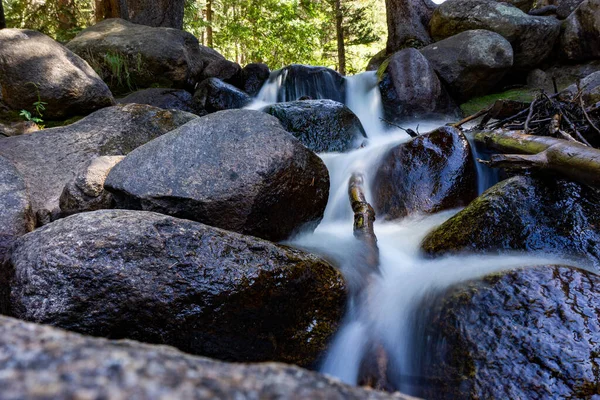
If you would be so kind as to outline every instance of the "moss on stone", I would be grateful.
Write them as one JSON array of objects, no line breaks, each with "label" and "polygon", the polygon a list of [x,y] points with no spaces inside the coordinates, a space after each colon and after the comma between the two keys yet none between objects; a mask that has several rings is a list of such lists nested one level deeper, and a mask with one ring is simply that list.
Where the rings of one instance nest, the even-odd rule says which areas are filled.
[{"label": "moss on stone", "polygon": [[461,111],[466,115],[472,115],[492,105],[497,100],[510,100],[526,102],[531,102],[539,91],[530,89],[512,89],[504,92],[491,94],[475,98],[472,99],[460,105]]}]

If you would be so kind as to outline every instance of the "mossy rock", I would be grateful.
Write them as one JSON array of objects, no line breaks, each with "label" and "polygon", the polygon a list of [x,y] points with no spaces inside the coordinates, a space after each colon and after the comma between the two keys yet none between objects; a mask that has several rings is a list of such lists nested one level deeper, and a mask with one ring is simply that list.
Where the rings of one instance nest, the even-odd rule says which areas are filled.
[{"label": "mossy rock", "polygon": [[498,100],[511,100],[523,102],[531,102],[539,92],[539,90],[524,89],[513,89],[500,93],[496,93],[474,98],[460,105],[461,111],[467,116],[472,115],[491,106]]}]

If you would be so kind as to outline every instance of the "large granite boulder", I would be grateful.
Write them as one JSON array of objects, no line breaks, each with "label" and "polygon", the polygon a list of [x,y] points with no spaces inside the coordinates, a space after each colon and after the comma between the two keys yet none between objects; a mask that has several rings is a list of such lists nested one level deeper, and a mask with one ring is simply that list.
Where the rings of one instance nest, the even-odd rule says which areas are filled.
[{"label": "large granite boulder", "polygon": [[580,92],[584,105],[591,106],[600,101],[600,71],[597,71],[580,80],[577,84],[574,84],[565,89],[565,91],[561,93],[561,96],[572,96],[573,98]]},{"label": "large granite boulder", "polygon": [[120,19],[108,19],[82,31],[67,44],[68,48],[86,60],[108,84],[115,93],[127,93],[134,90],[152,87],[156,85],[163,87],[193,89],[204,66],[204,59],[198,40],[191,34],[177,29],[139,25]]},{"label": "large granite boulder", "polygon": [[197,117],[195,115],[179,111],[169,111],[145,105],[130,104],[104,108],[73,124],[64,127],[42,130],[31,134],[8,138],[0,139],[0,154],[13,162],[26,181],[29,191],[34,212],[45,210],[54,214],[59,213],[59,198],[65,185],[70,181],[94,158],[105,155],[124,155],[145,143]]},{"label": "large granite boulder", "polygon": [[0,267],[8,254],[16,238],[34,229],[34,217],[32,211],[25,181],[21,175],[11,162],[0,156]]},{"label": "large granite boulder", "polygon": [[329,68],[304,65],[294,64],[277,71],[279,73],[271,75],[270,80],[278,80],[282,83],[277,95],[276,102],[286,102],[298,100],[303,98],[308,99],[329,99],[344,103],[346,91],[346,81],[344,77],[337,72]]},{"label": "large granite boulder", "polygon": [[198,110],[203,110],[209,113],[225,110],[243,108],[251,102],[251,97],[246,93],[240,90],[234,86],[217,78],[210,78],[201,82],[194,94],[194,107]]},{"label": "large granite boulder", "polygon": [[238,87],[251,96],[256,96],[260,91],[265,82],[269,79],[270,73],[269,67],[265,64],[261,63],[250,63],[243,68],[238,79],[235,83]]},{"label": "large granite boulder", "polygon": [[182,89],[154,88],[150,88],[135,92],[123,98],[116,100],[120,104],[129,104],[133,103],[138,104],[144,104],[165,109],[173,109],[193,113],[199,115],[203,115],[203,110],[198,108],[193,100],[193,97],[191,93]]},{"label": "large granite boulder", "polygon": [[532,71],[528,74],[527,81],[527,85],[532,89],[544,89],[549,93],[554,93],[554,87],[553,80],[555,80],[559,91],[562,90],[595,72],[600,71],[600,60],[594,60],[576,64],[557,64],[542,71],[538,69]]},{"label": "large granite boulder", "polygon": [[365,131],[358,117],[347,107],[343,104],[332,100],[302,100],[284,103],[278,103],[265,107],[263,111],[278,118],[285,130],[293,134],[303,144],[312,151],[319,152],[344,152],[360,147],[366,138]]},{"label": "large granite boulder", "polygon": [[102,399],[107,398],[118,400],[139,399],[157,400],[172,399],[281,399],[300,400],[304,399],[327,400],[409,400],[414,398],[396,393],[392,394],[346,385],[326,376],[294,366],[276,363],[252,364],[231,364],[186,354],[167,346],[148,345],[132,341],[112,341],[84,336],[51,327],[29,323],[6,317],[0,317],[0,384],[3,398],[42,400]]},{"label": "large granite boulder", "polygon": [[104,189],[104,183],[111,169],[118,163],[123,160],[124,156],[102,156],[94,159],[65,186],[59,200],[59,204],[61,212],[64,216],[82,212],[113,208],[114,202],[111,194]]},{"label": "large granite boulder", "polygon": [[484,30],[469,30],[427,46],[420,51],[440,77],[447,85],[454,97],[461,101],[486,94],[498,83],[513,64],[513,51],[510,43],[499,34]]},{"label": "large granite boulder", "polygon": [[431,377],[422,396],[429,399],[528,399],[561,398],[592,399],[597,397],[600,380],[596,366],[600,352],[599,331],[600,293],[597,289],[600,285],[600,277],[590,272],[563,266],[540,266],[493,274],[479,281],[459,284],[448,291],[434,308],[431,303],[422,305],[431,316],[425,323],[420,337],[427,338],[427,352],[422,356],[426,360],[421,371],[422,376]]},{"label": "large granite boulder", "polygon": [[472,202],[463,210],[434,230],[425,238],[421,246],[425,253],[431,255],[452,254],[462,252],[496,252],[521,250],[566,256],[582,257],[600,268],[600,194],[596,190],[583,185],[555,178],[544,179],[535,177],[517,176],[493,186]]},{"label": "large granite boulder", "polygon": [[387,121],[398,122],[407,118],[420,117],[424,115],[449,112],[451,101],[434,70],[425,57],[415,49],[408,48],[395,53],[390,57],[379,84],[385,117]]},{"label": "large granite boulder", "polygon": [[223,81],[229,81],[238,77],[241,73],[241,66],[237,63],[227,60],[223,58],[211,61],[208,65],[205,66],[200,77],[200,81],[211,78],[217,78]]},{"label": "large granite boulder", "polygon": [[275,241],[287,239],[293,232],[303,228],[314,228],[323,216],[329,193],[329,174],[322,160],[282,128],[276,118],[260,111],[246,110],[226,110],[194,120],[165,136],[153,141],[131,153],[111,171],[104,186],[112,192],[119,208],[138,209],[154,211],[201,222],[214,226]]},{"label": "large granite boulder", "polygon": [[377,215],[387,219],[398,219],[414,213],[433,213],[443,210],[464,206],[476,197],[476,173],[469,143],[462,133],[455,128],[443,127],[392,148],[384,157],[377,170],[372,187],[373,204]]},{"label": "large granite boulder", "polygon": [[[10,293],[9,314],[28,321],[53,325],[81,333],[112,338],[129,338],[147,342],[173,345],[187,352],[236,361],[283,361],[306,366],[313,365],[337,327],[345,308],[345,285],[340,273],[324,260],[302,251],[190,221],[144,211],[103,210],[78,214],[56,221],[20,238],[17,243],[8,266],[0,275],[0,281],[9,282]],[[6,309],[7,298],[3,298],[0,307]]]},{"label": "large granite boulder", "polygon": [[75,115],[85,115],[104,107],[114,105],[114,99],[108,87],[84,60],[60,44],[44,34],[35,31],[16,29],[2,29],[0,33],[0,87],[2,102],[14,110],[27,110],[36,117],[40,117],[34,104],[39,101],[43,102],[42,119],[60,119]]},{"label": "large granite boulder", "polygon": [[584,0],[566,20],[563,27],[560,38],[560,51],[564,58],[571,61],[580,61],[600,58],[600,0]]},{"label": "large granite boulder", "polygon": [[519,69],[529,69],[539,64],[549,56],[560,33],[560,23],[555,17],[530,16],[512,5],[506,3],[486,0],[447,0],[436,9],[430,22],[431,34],[436,41],[444,39],[465,31],[482,29],[498,33],[511,43],[514,55],[513,66]]}]

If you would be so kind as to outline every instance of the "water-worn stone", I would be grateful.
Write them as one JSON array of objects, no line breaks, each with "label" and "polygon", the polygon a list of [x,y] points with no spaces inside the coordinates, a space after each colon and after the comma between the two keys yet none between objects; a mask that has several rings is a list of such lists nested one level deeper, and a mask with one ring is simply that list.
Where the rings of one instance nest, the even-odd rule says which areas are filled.
[{"label": "water-worn stone", "polygon": [[236,86],[253,97],[257,95],[264,84],[268,79],[270,75],[269,67],[265,64],[261,63],[250,63],[242,69],[238,82],[235,82]]},{"label": "water-worn stone", "polygon": [[377,215],[389,220],[400,218],[415,213],[432,213],[447,209],[463,206],[476,197],[476,175],[469,143],[462,133],[455,128],[443,127],[394,147],[384,156],[376,173],[372,189],[374,206]]},{"label": "water-worn stone", "polygon": [[458,34],[430,45],[420,50],[431,66],[439,75],[442,80],[447,84],[450,91],[458,100],[463,101],[470,98],[486,94],[498,83],[513,64],[513,51],[510,43],[500,35],[494,32],[483,30],[470,30]]},{"label": "water-worn stone", "polygon": [[237,77],[241,72],[241,66],[238,64],[223,58],[211,61],[203,70],[201,76],[201,81],[206,79],[213,78],[217,78],[224,81],[228,81]]},{"label": "water-worn stone", "polygon": [[562,29],[560,39],[560,48],[562,56],[567,59],[573,61],[578,61],[596,59],[600,58],[600,0],[584,0],[566,20]]},{"label": "water-worn stone", "polygon": [[134,90],[152,87],[155,85],[192,90],[197,82],[205,62],[198,40],[190,33],[171,28],[138,25],[121,19],[116,18],[105,20],[80,32],[76,37],[67,44],[68,48],[86,60],[100,75],[115,93],[127,93]]},{"label": "water-worn stone", "polygon": [[35,122],[31,121],[17,121],[19,122],[4,123],[0,122],[0,136],[8,137],[17,136],[21,135],[35,132],[39,130],[39,126]]},{"label": "water-worn stone", "polygon": [[[431,377],[422,396],[431,399],[491,399],[596,398],[600,382],[597,366],[600,344],[598,340],[600,303],[600,277],[590,272],[561,266],[541,266],[490,275],[480,281],[460,284],[448,291],[432,314],[433,318],[425,323],[425,330],[421,337],[428,338],[426,357],[430,359],[423,365],[422,376]],[[430,303],[424,306],[430,311],[433,307]]]},{"label": "water-worn stone", "polygon": [[466,251],[485,252],[498,252],[514,250],[522,250],[567,256],[571,255],[585,258],[600,267],[600,193],[586,186],[552,177],[548,179],[534,177],[516,176],[494,186],[485,192],[460,212],[430,233],[423,241],[422,248],[427,255],[439,255]]},{"label": "water-worn stone", "polygon": [[436,9],[430,23],[431,34],[436,41],[444,39],[465,31],[482,29],[498,33],[511,43],[514,55],[513,66],[520,69],[529,69],[539,64],[549,56],[560,33],[560,23],[555,17],[531,16],[508,3],[485,0],[447,0]]},{"label": "water-worn stone", "polygon": [[182,89],[154,88],[150,88],[135,92],[125,97],[118,100],[118,104],[127,104],[131,103],[140,104],[145,104],[165,109],[174,109],[193,113],[199,115],[203,115],[203,110],[197,108],[193,100],[193,97],[191,93]]},{"label": "water-worn stone", "polygon": [[590,106],[595,104],[600,101],[600,71],[591,74],[582,79],[576,84],[574,84],[565,89],[561,94],[561,96],[568,96],[570,95],[573,99],[581,90],[581,98],[586,106]]},{"label": "water-worn stone", "polygon": [[42,130],[31,134],[8,138],[0,139],[0,155],[12,161],[23,176],[28,186],[34,213],[44,209],[52,213],[59,213],[59,198],[65,185],[70,181],[94,158],[105,155],[123,155],[151,140],[181,125],[198,116],[180,111],[169,111],[145,105],[130,104],[104,108],[73,124],[64,127]]},{"label": "water-worn stone", "polygon": [[302,100],[293,102],[277,103],[267,107],[262,110],[278,118],[285,130],[291,133],[313,152],[343,152],[360,147],[366,137],[365,131],[358,117],[347,107],[343,104],[332,100]]},{"label": "water-worn stone", "polygon": [[0,267],[8,254],[16,238],[34,229],[34,217],[32,211],[25,181],[11,162],[0,156]]},{"label": "water-worn stone", "polygon": [[114,105],[114,99],[108,87],[85,61],[71,51],[49,37],[36,31],[16,29],[2,29],[0,33],[0,86],[2,101],[11,108],[18,111],[24,109],[39,117],[34,104],[39,101],[44,102],[43,119],[58,119],[76,115],[84,115],[104,107]]},{"label": "water-worn stone", "polygon": [[390,58],[379,85],[381,93],[385,119],[392,122],[398,122],[403,119],[437,113],[445,113],[449,110],[451,101],[432,67],[427,60],[417,49],[408,48],[393,54]]},{"label": "water-worn stone", "polygon": [[277,95],[277,102],[286,102],[298,100],[302,98],[313,99],[328,99],[344,103],[345,99],[346,81],[344,77],[337,72],[329,68],[294,64],[280,70],[278,74],[274,74],[270,79],[281,79],[281,87]]},{"label": "water-worn stone", "polygon": [[214,226],[275,241],[284,240],[301,227],[314,228],[321,219],[327,202],[329,189],[329,174],[321,159],[284,130],[276,118],[260,111],[248,110],[226,110],[194,120],[165,136],[155,140],[131,153],[111,171],[104,186],[112,192],[119,207],[154,211],[201,222]]},{"label": "water-worn stone", "polygon": [[77,174],[75,178],[66,185],[59,199],[59,204],[62,215],[69,215],[81,212],[112,208],[114,204],[112,196],[103,186],[107,176],[111,169],[125,157],[123,156],[102,156],[92,160],[82,171]]},{"label": "water-worn stone", "polygon": [[29,323],[6,317],[0,317],[0,385],[4,399],[41,399],[67,400],[87,398],[120,400],[139,399],[157,400],[166,399],[280,399],[301,400],[305,399],[324,400],[409,400],[414,398],[397,393],[391,394],[347,385],[323,375],[294,366],[276,363],[250,364],[231,364],[186,354],[167,346],[148,345],[132,341],[109,341],[104,339],[92,338],[46,326]]},{"label": "water-worn stone", "polygon": [[48,324],[82,333],[112,338],[128,338],[147,342],[173,345],[186,352],[237,361],[258,361],[275,360],[310,366],[325,348],[331,335],[335,332],[345,308],[345,285],[340,273],[324,260],[305,252],[190,221],[150,212],[122,210],[102,210],[78,214],[54,222],[18,239],[7,269],[0,277],[10,286],[10,315],[29,321]]},{"label": "water-worn stone", "polygon": [[209,113],[225,110],[232,109],[242,108],[251,102],[251,96],[232,85],[224,82],[217,78],[209,78],[201,82],[194,94],[194,103],[196,108],[204,110]]}]

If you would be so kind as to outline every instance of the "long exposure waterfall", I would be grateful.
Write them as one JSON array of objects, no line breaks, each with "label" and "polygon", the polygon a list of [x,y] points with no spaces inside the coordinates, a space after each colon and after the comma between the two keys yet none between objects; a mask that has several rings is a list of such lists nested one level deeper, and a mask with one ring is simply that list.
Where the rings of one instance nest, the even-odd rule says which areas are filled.
[{"label": "long exposure waterfall", "polygon": [[[410,394],[419,395],[419,387],[415,383],[427,378],[420,376],[421,355],[427,354],[427,349],[418,347],[427,341],[419,337],[423,323],[421,308],[428,298],[459,282],[477,278],[496,271],[566,261],[562,260],[516,254],[497,256],[467,256],[427,259],[420,255],[419,244],[428,232],[455,214],[458,210],[446,211],[431,215],[418,215],[391,222],[377,220],[375,227],[380,254],[380,275],[375,275],[361,267],[361,244],[353,235],[353,215],[348,198],[348,180],[353,172],[359,171],[365,175],[368,200],[371,195],[368,190],[379,161],[390,148],[411,138],[400,129],[385,129],[381,120],[381,102],[375,74],[368,72],[347,78],[344,86],[346,103],[359,117],[369,138],[367,146],[347,153],[328,153],[320,155],[328,167],[331,183],[330,196],[323,220],[314,232],[298,236],[289,244],[325,255],[335,261],[347,280],[350,294],[346,318],[323,360],[321,371],[351,384],[358,384],[361,365],[377,345],[384,349],[389,359],[387,378],[393,388]],[[299,89],[290,89],[284,72],[274,72],[270,80],[263,88],[252,108],[259,108],[267,104],[288,99],[288,93],[316,98],[325,98],[334,91],[326,80],[326,91],[306,84]],[[447,120],[413,122],[403,126],[423,133],[444,125]],[[480,193],[495,182],[498,178],[478,166]]]}]

